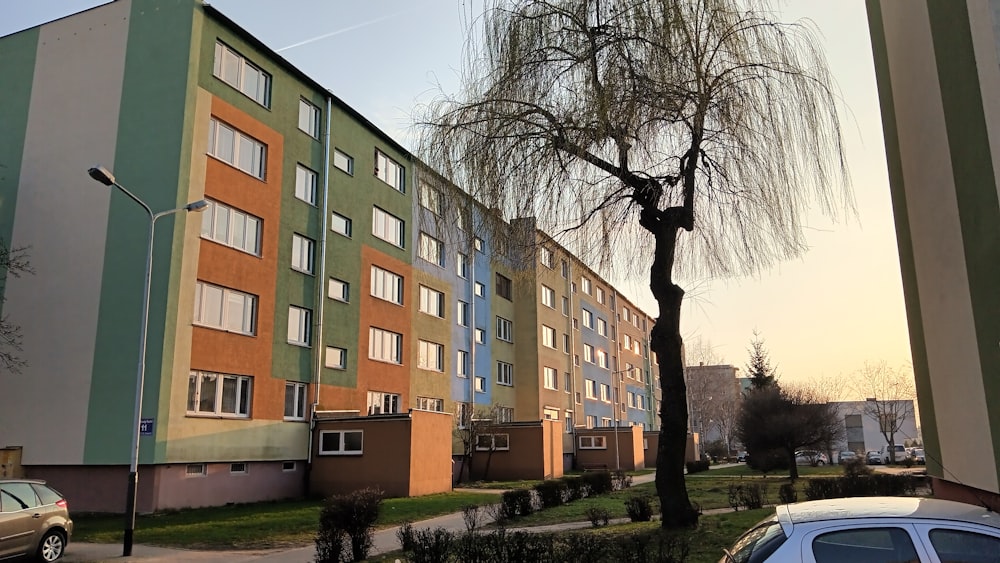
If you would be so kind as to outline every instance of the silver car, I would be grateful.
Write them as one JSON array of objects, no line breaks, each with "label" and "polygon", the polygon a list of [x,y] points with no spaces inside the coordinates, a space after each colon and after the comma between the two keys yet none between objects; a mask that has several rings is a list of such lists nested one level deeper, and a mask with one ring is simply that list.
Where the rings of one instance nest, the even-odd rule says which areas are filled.
[{"label": "silver car", "polygon": [[67,501],[62,495],[41,481],[18,479],[0,480],[0,559],[26,555],[47,562],[55,561],[63,556],[72,532],[73,523],[69,516]]},{"label": "silver car", "polygon": [[740,537],[718,563],[768,563],[783,562],[828,563],[889,561],[931,563],[950,561],[993,563],[1000,560],[1000,515],[978,506],[946,500],[909,497],[859,497],[804,502],[776,507],[775,513],[762,521]]}]

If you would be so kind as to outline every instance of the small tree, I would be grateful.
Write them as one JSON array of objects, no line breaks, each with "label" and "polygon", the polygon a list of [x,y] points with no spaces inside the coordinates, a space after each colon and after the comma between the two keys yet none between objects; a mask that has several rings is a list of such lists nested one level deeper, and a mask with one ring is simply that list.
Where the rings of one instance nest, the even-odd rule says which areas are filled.
[{"label": "small tree", "polygon": [[[0,370],[16,374],[20,373],[22,368],[28,363],[19,356],[23,350],[21,329],[19,325],[13,322],[5,312],[0,317]],[[28,259],[27,247],[10,247],[0,238],[0,296],[4,296],[6,288],[6,280],[10,277],[18,278],[23,274],[34,274]],[[0,297],[0,307],[6,298]]]},{"label": "small tree", "polygon": [[915,417],[913,401],[915,394],[915,383],[912,375],[901,369],[892,369],[884,361],[876,363],[867,362],[854,376],[854,387],[856,392],[866,399],[863,408],[863,414],[878,422],[879,430],[889,445],[890,463],[895,463],[895,445],[896,435],[902,428],[906,421]]},{"label": "small tree", "polygon": [[[499,421],[500,406],[482,407],[475,409],[468,407],[469,403],[461,403],[467,407],[461,409],[456,416],[456,427],[453,433],[461,443],[463,452],[462,459],[457,479],[461,483],[463,472],[468,479],[472,481],[472,463],[473,457],[477,451],[479,442],[479,437],[487,433],[489,428]],[[491,439],[491,445],[486,450],[490,456],[487,461],[487,465],[482,478],[486,480],[492,455],[496,448]]]},{"label": "small tree", "polygon": [[759,389],[766,388],[775,385],[777,380],[778,375],[776,369],[771,367],[767,351],[764,345],[764,341],[760,337],[759,333],[755,330],[753,334],[754,338],[751,342],[751,347],[748,351],[750,355],[750,360],[746,367],[753,389]]}]

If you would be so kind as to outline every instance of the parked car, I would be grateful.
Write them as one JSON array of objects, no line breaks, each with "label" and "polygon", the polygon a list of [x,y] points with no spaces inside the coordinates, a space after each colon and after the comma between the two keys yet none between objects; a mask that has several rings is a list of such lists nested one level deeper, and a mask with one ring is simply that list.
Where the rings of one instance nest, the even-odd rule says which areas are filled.
[{"label": "parked car", "polygon": [[71,537],[73,524],[68,511],[68,503],[60,493],[46,485],[44,481],[17,479],[2,479],[0,483],[0,559],[24,555],[33,556],[42,561],[51,562],[62,557]]},{"label": "parked car", "polygon": [[838,456],[838,460],[839,464],[843,465],[851,461],[858,459],[857,454],[853,451],[848,450],[839,452]]},{"label": "parked car", "polygon": [[718,563],[766,563],[800,561],[830,562],[897,561],[928,563],[940,561],[995,561],[996,554],[1000,552],[1000,515],[978,506],[946,500],[911,497],[858,497],[810,501],[776,507],[775,512],[742,535],[724,555]]},{"label": "parked car", "polygon": [[884,446],[880,451],[881,460],[882,464],[888,465],[891,461],[890,456],[890,449],[892,449],[894,453],[893,459],[895,463],[899,463],[908,457],[905,447],[898,444],[891,447],[888,445]]},{"label": "parked car", "polygon": [[828,464],[829,460],[827,455],[821,452],[813,450],[801,450],[795,452],[796,462],[797,465],[811,465],[820,466]]},{"label": "parked car", "polygon": [[748,452],[744,451],[739,451],[737,455],[737,462],[743,463],[748,461]]},{"label": "parked car", "polygon": [[872,450],[866,452],[865,460],[867,464],[872,465],[877,465],[882,464],[882,460],[881,455],[879,451]]},{"label": "parked car", "polygon": [[911,452],[911,457],[917,465],[926,465],[925,451],[921,448],[914,448]]}]

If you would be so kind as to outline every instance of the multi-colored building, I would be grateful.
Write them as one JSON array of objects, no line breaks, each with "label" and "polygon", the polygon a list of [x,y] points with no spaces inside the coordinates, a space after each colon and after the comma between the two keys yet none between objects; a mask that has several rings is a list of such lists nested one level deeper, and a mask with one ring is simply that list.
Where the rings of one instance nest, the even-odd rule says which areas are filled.
[{"label": "multi-colored building", "polygon": [[[34,275],[5,277],[3,315],[21,326],[26,364],[21,374],[3,374],[0,384],[0,446],[20,453],[19,472],[53,482],[81,510],[117,511],[123,506],[133,432],[148,216],[117,189],[94,182],[86,171],[99,163],[156,213],[203,199],[209,204],[201,214],[179,212],[156,220],[139,448],[139,510],[148,510],[291,497],[305,494],[313,456],[315,419],[405,413],[411,409],[454,413],[456,422],[487,409],[501,422],[560,420],[567,431],[562,447],[566,467],[575,460],[577,427],[641,425],[656,430],[659,389],[647,342],[653,320],[528,219],[514,219],[503,229],[482,228],[504,220],[429,169],[392,138],[217,10],[196,0],[119,0],[0,39],[0,68],[6,80],[0,95],[0,236],[9,246],[27,246]],[[333,430],[316,455],[345,453],[380,444]],[[519,244],[492,239],[489,232],[519,232]]]}]

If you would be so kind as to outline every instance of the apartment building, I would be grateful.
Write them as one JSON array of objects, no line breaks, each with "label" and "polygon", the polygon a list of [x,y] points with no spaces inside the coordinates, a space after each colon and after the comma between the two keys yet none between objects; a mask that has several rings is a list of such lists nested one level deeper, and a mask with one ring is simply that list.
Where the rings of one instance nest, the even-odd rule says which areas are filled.
[{"label": "apartment building", "polygon": [[[653,319],[526,218],[507,222],[431,170],[361,115],[217,10],[196,0],[120,0],[2,38],[0,64],[8,85],[0,95],[5,140],[0,145],[0,238],[14,246],[28,246],[35,275],[5,280],[3,314],[22,326],[26,366],[20,375],[5,375],[0,394],[0,446],[19,450],[22,473],[51,481],[83,511],[118,511],[123,507],[133,431],[148,216],[118,189],[89,179],[87,169],[100,163],[155,213],[205,199],[204,212],[167,214],[155,221],[138,458],[140,511],[294,497],[305,493],[314,449],[313,418],[395,415],[412,409],[453,413],[457,424],[479,411],[491,411],[498,422],[558,420],[565,422],[564,464],[573,463],[575,427],[638,426],[656,430],[659,389],[647,342]],[[352,444],[342,436],[318,447],[319,454],[358,453],[350,448],[379,448],[379,443]]]}]

